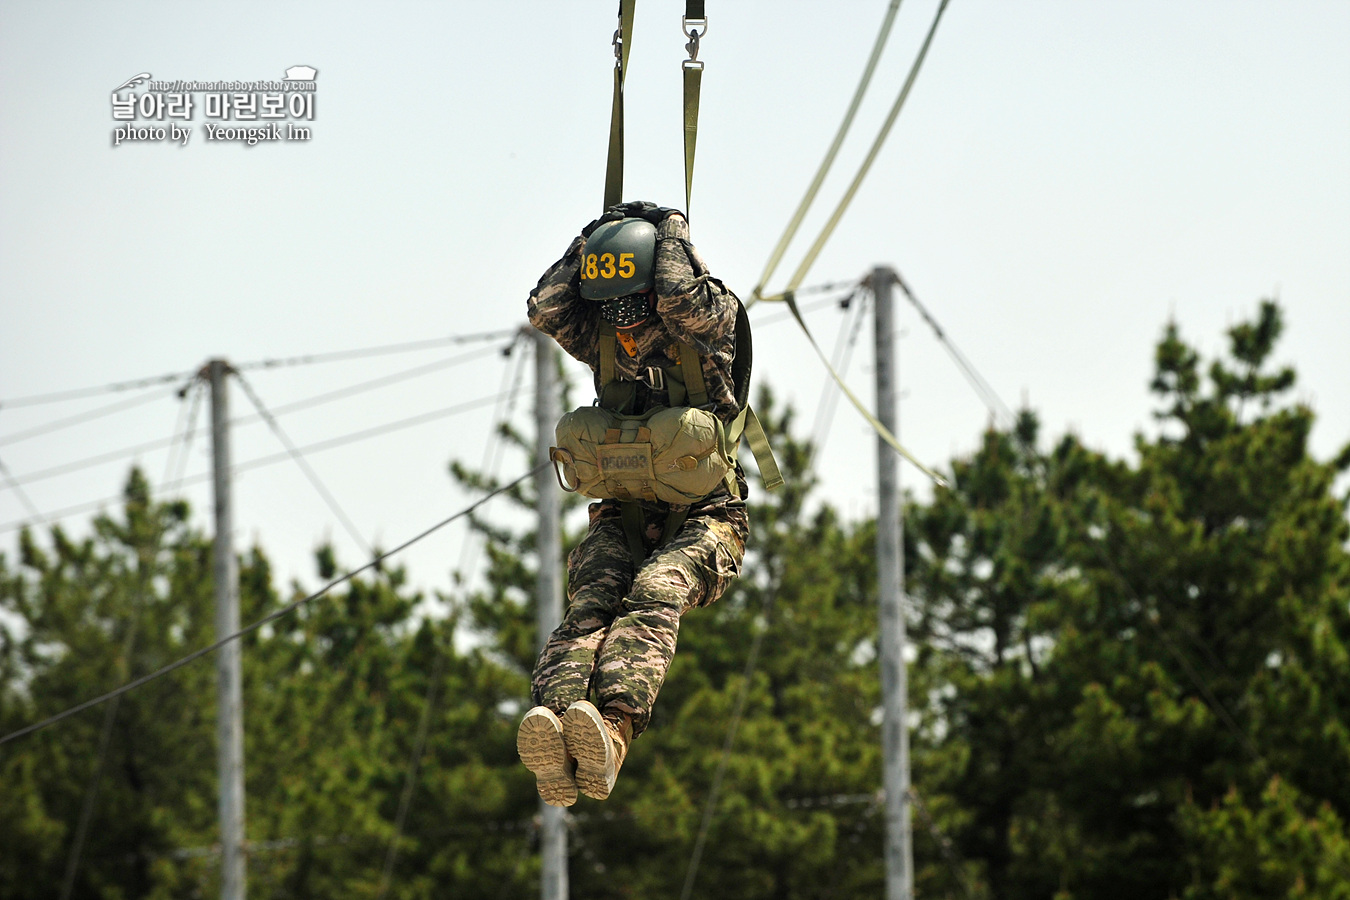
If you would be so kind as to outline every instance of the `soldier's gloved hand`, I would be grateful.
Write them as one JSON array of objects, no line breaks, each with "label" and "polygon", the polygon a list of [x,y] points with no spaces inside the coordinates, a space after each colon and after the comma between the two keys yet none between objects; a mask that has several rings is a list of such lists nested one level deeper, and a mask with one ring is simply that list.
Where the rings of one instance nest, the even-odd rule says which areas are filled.
[{"label": "soldier's gloved hand", "polygon": [[610,222],[618,221],[626,217],[624,213],[617,211],[617,207],[611,207],[608,211],[582,228],[581,235],[588,238],[593,232],[603,224]]},{"label": "soldier's gloved hand", "polygon": [[658,226],[670,215],[679,215],[683,218],[683,213],[676,209],[660,207],[648,201],[631,201],[610,207],[607,213],[619,211],[625,217],[640,218]]}]

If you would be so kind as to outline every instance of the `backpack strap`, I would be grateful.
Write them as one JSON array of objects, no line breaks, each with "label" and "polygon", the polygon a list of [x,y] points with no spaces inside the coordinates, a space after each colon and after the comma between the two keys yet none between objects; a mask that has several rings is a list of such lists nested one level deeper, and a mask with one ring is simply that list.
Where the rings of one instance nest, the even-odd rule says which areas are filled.
[{"label": "backpack strap", "polygon": [[702,360],[700,354],[689,344],[681,340],[678,343],[681,368],[688,400],[688,405],[694,407],[707,407],[709,400],[706,385],[702,370]]},{"label": "backpack strap", "polygon": [[645,522],[642,507],[637,501],[620,501],[620,506],[622,526],[635,567],[640,566],[645,560],[647,556],[644,541]]},{"label": "backpack strap", "polygon": [[602,396],[606,386],[615,380],[616,364],[617,329],[614,324],[607,322],[601,322],[599,328],[598,346],[599,360],[599,373],[600,389]]}]

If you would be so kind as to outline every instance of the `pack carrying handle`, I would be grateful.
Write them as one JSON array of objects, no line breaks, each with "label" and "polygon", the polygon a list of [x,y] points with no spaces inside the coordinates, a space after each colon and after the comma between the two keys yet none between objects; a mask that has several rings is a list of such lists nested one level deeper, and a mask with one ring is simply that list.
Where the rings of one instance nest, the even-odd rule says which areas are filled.
[{"label": "pack carrying handle", "polygon": [[549,458],[553,466],[554,473],[560,487],[564,492],[575,493],[579,490],[580,481],[569,487],[559,463],[568,464],[573,462],[571,454],[564,449],[557,447],[549,447]]}]

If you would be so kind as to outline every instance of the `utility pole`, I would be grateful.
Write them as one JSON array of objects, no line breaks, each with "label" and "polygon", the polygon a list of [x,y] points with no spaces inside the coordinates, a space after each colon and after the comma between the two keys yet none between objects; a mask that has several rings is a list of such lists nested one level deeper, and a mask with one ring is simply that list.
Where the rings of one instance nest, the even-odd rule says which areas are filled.
[{"label": "utility pole", "polygon": [[[551,633],[562,620],[562,568],[561,497],[548,459],[556,424],[561,415],[557,377],[557,349],[552,339],[533,328],[529,328],[535,342],[536,354],[536,390],[535,403],[536,437],[534,482],[536,490],[538,518],[537,539],[539,562],[536,593],[537,629],[536,650],[541,650]],[[540,799],[541,889],[541,900],[568,900],[567,837],[564,808],[549,806]]]},{"label": "utility pole", "polygon": [[[241,650],[238,641],[230,641],[217,652],[218,684],[218,761],[220,836],[222,852],[222,900],[245,900],[243,731],[242,718]],[[226,360],[216,359],[207,364],[211,393],[215,531],[213,561],[216,636],[218,640],[238,632],[240,624],[237,562],[234,554],[227,376],[232,372]]]},{"label": "utility pole", "polygon": [[[886,827],[885,846],[886,900],[910,900],[913,896],[913,865],[911,829],[909,747],[907,724],[907,674],[904,656],[906,633],[904,586],[903,528],[898,458],[888,443],[877,437],[878,496],[877,545],[879,600],[881,685],[883,698],[883,775]],[[875,329],[877,418],[894,435],[898,435],[897,382],[894,347],[893,289],[897,275],[889,267],[877,266],[869,276],[875,300]]]}]

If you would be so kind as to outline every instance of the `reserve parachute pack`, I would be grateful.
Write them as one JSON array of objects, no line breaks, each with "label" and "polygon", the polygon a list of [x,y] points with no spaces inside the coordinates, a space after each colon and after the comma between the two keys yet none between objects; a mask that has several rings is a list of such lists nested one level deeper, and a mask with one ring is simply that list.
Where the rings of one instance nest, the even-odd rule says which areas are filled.
[{"label": "reserve parachute pack", "polygon": [[[748,317],[738,300],[735,359],[732,368],[737,404],[742,410],[727,427],[711,412],[699,353],[687,343],[677,340],[680,363],[658,370],[671,404],[630,414],[637,383],[615,378],[617,328],[602,323],[599,343],[601,388],[597,406],[579,408],[560,419],[556,431],[557,445],[549,451],[562,489],[597,499],[664,501],[673,505],[680,524],[683,520],[680,509],[709,495],[724,483],[733,497],[739,494],[734,475],[739,441],[744,435],[756,458],[766,489],[772,490],[784,483],[762,426],[747,402],[752,358],[752,343]],[[667,538],[674,532],[668,521]]]}]

